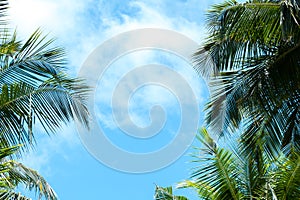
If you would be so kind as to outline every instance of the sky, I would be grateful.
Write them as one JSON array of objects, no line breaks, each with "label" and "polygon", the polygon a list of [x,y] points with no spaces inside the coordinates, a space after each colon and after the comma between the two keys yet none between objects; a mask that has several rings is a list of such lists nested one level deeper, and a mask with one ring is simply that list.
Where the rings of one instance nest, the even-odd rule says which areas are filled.
[{"label": "sky", "polygon": [[[191,116],[183,118],[182,109],[188,107],[190,102],[197,103],[199,114],[196,128],[203,126],[203,107],[209,96],[206,82],[194,72],[188,60],[165,50],[142,48],[120,56],[106,68],[105,73],[93,83],[95,88],[91,101],[93,105],[93,120],[105,135],[110,142],[121,149],[134,154],[143,154],[162,151],[163,147],[174,142],[179,134],[178,130],[185,122],[194,120],[191,109],[186,112]],[[134,31],[142,28],[165,29],[174,32],[174,37],[181,34],[200,45],[204,40],[206,34],[205,25],[205,11],[214,3],[222,2],[218,0],[155,0],[151,1],[141,0],[112,0],[108,1],[100,0],[9,0],[10,6],[9,14],[12,27],[16,27],[20,39],[26,39],[36,28],[41,28],[49,38],[56,37],[55,45],[63,46],[66,50],[69,63],[68,73],[73,76],[77,76],[84,68],[85,64],[92,52],[106,41],[115,42],[118,37],[127,31]],[[137,162],[129,166],[130,161],[125,159],[122,166],[131,167],[129,170],[115,165],[99,161],[99,157],[105,154],[118,161],[119,157],[97,143],[99,156],[95,156],[90,153],[93,149],[83,141],[82,131],[78,131],[75,123],[70,123],[61,130],[49,137],[41,130],[37,130],[37,148],[22,159],[25,164],[39,171],[49,182],[55,190],[61,200],[102,199],[118,200],[116,199],[144,200],[153,199],[155,185],[170,186],[189,178],[192,166],[190,153],[193,152],[192,146],[197,145],[196,141],[188,145],[186,149],[174,163],[160,164],[169,156],[156,157],[151,160],[133,160]],[[128,133],[124,130],[129,127],[129,132],[138,127],[144,128],[153,126],[156,131],[153,135],[144,138],[136,132]],[[150,72],[158,64],[159,77],[154,76],[150,73],[141,73],[134,70],[151,64]],[[139,84],[128,96],[126,92],[130,85],[136,86],[139,82],[156,78],[157,84]],[[194,191],[188,190],[176,190],[175,193],[188,196],[191,200],[197,199]],[[138,168],[150,166],[154,162],[162,165],[144,172]],[[117,52],[125,43],[109,45],[113,53]],[[125,92],[117,92],[118,98],[112,95],[119,84],[120,88],[125,85]],[[187,87],[183,84],[188,84],[195,98],[194,102],[186,92]],[[96,68],[88,68],[89,72],[100,70],[99,65],[95,64]],[[132,46],[136,42],[134,38],[126,42]],[[136,172],[129,172],[134,164]],[[178,75],[167,75],[170,70]],[[158,104],[162,110],[153,110]],[[171,85],[164,85],[165,81],[171,81]],[[124,118],[123,111],[129,115]],[[91,77],[97,73],[89,73]],[[179,95],[185,96],[178,100]],[[132,122],[135,126],[128,126]],[[133,71],[137,74],[130,75]]]}]

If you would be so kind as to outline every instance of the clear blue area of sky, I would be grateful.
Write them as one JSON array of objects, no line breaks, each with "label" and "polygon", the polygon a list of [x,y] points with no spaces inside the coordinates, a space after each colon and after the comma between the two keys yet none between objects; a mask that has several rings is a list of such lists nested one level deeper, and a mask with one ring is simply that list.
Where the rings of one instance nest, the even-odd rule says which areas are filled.
[{"label": "clear blue area of sky", "polygon": [[[44,30],[57,38],[56,44],[63,46],[67,49],[70,69],[69,73],[75,76],[90,52],[104,41],[110,37],[126,31],[148,27],[165,28],[179,32],[188,36],[200,44],[205,36],[205,11],[213,4],[222,0],[157,0],[153,1],[139,0],[112,0],[108,1],[92,0],[83,1],[61,0],[12,0],[12,21],[18,26],[18,30],[23,38],[39,26]],[[75,125],[71,123],[61,131],[50,137],[38,133],[36,150],[23,159],[26,164],[40,171],[52,185],[61,200],[87,200],[91,199],[100,200],[148,200],[153,199],[155,185],[166,186],[173,185],[189,177],[191,170],[195,165],[189,162],[193,159],[188,155],[193,152],[192,147],[179,159],[172,165],[154,172],[139,174],[133,174],[116,171],[102,164],[89,154],[81,143],[77,133]],[[166,144],[165,138],[148,147],[152,143],[133,146],[129,139],[124,136],[118,138],[115,129],[97,119],[105,128],[109,138],[123,148],[132,151],[152,151],[154,147]],[[199,128],[203,123],[203,106],[208,97],[208,91],[203,79],[191,74],[191,83],[198,94],[200,113],[199,120]],[[175,58],[167,56],[158,58],[157,63],[172,65],[176,70],[181,71],[187,66]],[[167,127],[177,127],[181,120],[178,116],[168,116]],[[197,199],[194,191],[188,190],[176,190],[175,193],[186,195],[192,200]],[[16,7],[27,2],[29,13],[22,15]],[[129,58],[119,64],[136,63]],[[106,106],[99,103],[96,108],[100,113],[101,108]],[[148,112],[149,108],[140,109],[135,108],[141,112]],[[178,107],[168,111],[178,111]],[[35,8],[41,9],[36,13]],[[149,123],[146,118],[144,123]],[[170,96],[169,92],[164,94]],[[157,58],[152,55],[152,59]],[[101,91],[101,87],[96,90]],[[136,97],[138,102],[140,97]],[[164,134],[163,130],[160,134]]]}]

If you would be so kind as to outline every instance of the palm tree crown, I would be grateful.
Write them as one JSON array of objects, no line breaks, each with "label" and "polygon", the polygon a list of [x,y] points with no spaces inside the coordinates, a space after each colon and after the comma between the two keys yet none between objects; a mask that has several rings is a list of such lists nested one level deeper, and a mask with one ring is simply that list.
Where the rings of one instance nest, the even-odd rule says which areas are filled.
[{"label": "palm tree crown", "polygon": [[[30,200],[16,191],[21,183],[29,190],[36,190],[39,200],[43,197],[49,200],[56,200],[57,196],[48,183],[35,171],[12,159],[15,154],[19,156],[25,152],[24,149],[27,149],[35,144],[35,125],[40,125],[45,132],[50,133],[56,131],[63,123],[67,123],[74,118],[88,127],[88,111],[85,103],[89,89],[80,78],[71,78],[64,72],[66,65],[65,54],[62,48],[53,46],[53,40],[47,40],[42,34],[40,30],[34,32],[27,41],[23,42],[17,39],[16,31],[11,35],[9,29],[5,28],[6,22],[4,17],[8,6],[8,0],[0,0],[0,199],[7,200]],[[20,148],[24,151],[15,151]]]},{"label": "palm tree crown", "polygon": [[199,73],[213,75],[212,81],[213,89],[211,100],[207,107],[208,114],[207,119],[210,128],[219,125],[221,115],[225,116],[224,125],[220,131],[221,134],[234,132],[242,126],[244,130],[243,140],[251,146],[254,141],[256,133],[264,132],[268,141],[265,145],[271,155],[279,153],[282,148],[287,154],[291,151],[300,149],[300,100],[300,25],[300,1],[296,0],[268,1],[258,0],[241,3],[231,0],[220,4],[214,5],[208,13],[208,22],[209,36],[206,43],[194,56],[196,67]]},{"label": "palm tree crown", "polygon": [[211,99],[207,106],[207,118],[208,126],[216,134],[223,135],[238,134],[238,140],[232,143],[226,140],[227,148],[221,148],[211,137],[205,128],[201,131],[198,138],[203,148],[197,150],[195,157],[199,165],[193,171],[191,179],[180,184],[179,187],[191,187],[196,189],[201,199],[225,200],[230,199],[281,199],[299,199],[300,187],[300,69],[300,0],[255,0],[239,3],[234,0],[228,0],[223,3],[214,5],[208,13],[208,23],[209,35],[206,43],[194,54],[195,68],[201,74],[209,77],[212,85],[212,92]]},{"label": "palm tree crown", "polygon": [[[52,45],[53,40],[46,40],[39,30],[35,31],[25,43],[17,40],[16,34],[10,35],[6,29],[1,29],[0,36],[0,126],[1,140],[5,140],[9,145],[16,145],[21,143],[26,147],[33,144],[34,139],[33,130],[33,125],[38,121],[47,133],[53,132],[64,123],[76,118],[81,122],[88,126],[88,112],[85,105],[85,101],[89,89],[84,85],[82,80],[68,77],[64,71],[66,63],[64,49]],[[3,13],[6,9],[6,1],[1,1],[0,10]]]},{"label": "palm tree crown", "polygon": [[196,189],[200,198],[217,200],[226,199],[262,199],[271,200],[278,199],[283,200],[300,198],[300,154],[293,152],[288,157],[284,155],[278,156],[275,160],[271,160],[267,155],[263,147],[264,141],[262,140],[256,143],[256,147],[253,151],[255,156],[251,157],[244,153],[243,148],[244,143],[240,143],[229,148],[219,147],[217,143],[210,136],[206,129],[202,129],[199,134],[198,138],[203,148],[197,148],[194,156],[195,160],[200,165],[192,171],[194,171],[190,180],[182,182],[178,187],[185,188],[190,187]]}]

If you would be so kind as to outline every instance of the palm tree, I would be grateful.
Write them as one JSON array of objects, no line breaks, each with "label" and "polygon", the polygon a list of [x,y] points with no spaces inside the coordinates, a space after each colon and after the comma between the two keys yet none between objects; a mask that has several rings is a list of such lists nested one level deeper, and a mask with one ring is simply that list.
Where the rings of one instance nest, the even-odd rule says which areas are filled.
[{"label": "palm tree", "polygon": [[[198,148],[194,155],[194,161],[200,163],[194,170],[191,179],[178,184],[178,188],[192,188],[197,191],[200,199],[215,200],[223,199],[226,200],[233,199],[237,200],[244,199],[258,199],[275,200],[300,199],[300,155],[294,152],[287,156],[283,154],[272,160],[268,157],[263,147],[264,140],[257,140],[256,147],[254,150],[253,157],[244,154],[243,142],[237,145],[233,142],[231,148],[220,148],[208,133],[206,129],[203,129],[198,136],[198,138],[203,148]],[[162,196],[161,200],[167,200],[173,198],[163,198]]]},{"label": "palm tree", "polygon": [[20,146],[6,147],[2,144],[0,144],[0,199],[5,200],[30,200],[30,199],[18,192],[16,190],[18,186],[23,185],[30,191],[35,191],[38,195],[40,200],[43,196],[48,200],[56,200],[57,197],[54,191],[50,186],[44,179],[44,178],[35,171],[14,160],[8,159],[18,150]]},{"label": "palm tree", "polygon": [[[14,146],[20,144],[27,148],[34,144],[34,125],[39,123],[48,134],[57,130],[63,123],[67,123],[72,119],[76,119],[88,126],[88,112],[85,105],[88,89],[81,79],[68,77],[64,71],[66,65],[65,54],[62,48],[53,46],[53,40],[47,40],[42,34],[40,30],[35,31],[24,43],[18,40],[16,34],[9,34],[8,30],[4,28],[0,29],[0,134],[1,132],[0,140],[4,142],[9,146]],[[7,9],[7,0],[0,0],[0,16],[4,16]]]},{"label": "palm tree", "polygon": [[214,5],[208,13],[208,23],[209,36],[206,43],[194,55],[195,67],[201,74],[212,76],[211,81],[213,88],[211,100],[207,106],[207,120],[209,128],[220,126],[220,117],[224,115],[224,126],[218,131],[220,135],[237,132],[242,126],[242,141],[246,143],[245,148],[249,154],[260,133],[264,133],[264,147],[267,151],[269,156],[276,157],[283,150],[287,155],[293,151],[300,151],[300,65],[300,0],[256,0],[240,3],[234,0],[228,0],[223,3]]},{"label": "palm tree", "polygon": [[[228,0],[221,4],[214,5],[208,14],[208,21],[209,36],[206,43],[194,54],[195,68],[199,73],[210,78],[212,86],[212,94],[211,99],[207,106],[207,117],[208,127],[221,136],[235,133],[239,135],[238,142],[227,143],[226,148],[220,148],[204,128],[198,138],[204,146],[195,156],[200,165],[194,170],[191,180],[181,183],[179,187],[191,187],[196,189],[201,199],[300,199],[300,194],[300,71],[300,0],[256,0],[240,3],[234,0]],[[224,115],[224,124],[221,129],[217,129],[221,121]]]},{"label": "palm tree", "polygon": [[[16,192],[17,187],[21,184],[25,184],[26,188],[30,190],[34,190],[39,194],[39,198],[44,197],[49,200],[57,199],[56,195],[53,190],[45,180],[35,171],[13,160],[15,153],[19,156],[23,154],[25,149],[27,149],[35,144],[35,125],[38,124],[49,134],[57,130],[63,124],[75,119],[82,123],[88,127],[88,111],[85,102],[89,89],[81,79],[68,77],[64,71],[66,66],[65,54],[62,48],[53,46],[53,40],[48,40],[42,34],[40,30],[35,31],[24,43],[17,39],[16,31],[11,35],[9,29],[5,28],[6,24],[5,16],[8,5],[8,0],[0,0],[0,199],[9,200],[27,200],[28,198]],[[20,148],[24,151],[15,151]]]}]

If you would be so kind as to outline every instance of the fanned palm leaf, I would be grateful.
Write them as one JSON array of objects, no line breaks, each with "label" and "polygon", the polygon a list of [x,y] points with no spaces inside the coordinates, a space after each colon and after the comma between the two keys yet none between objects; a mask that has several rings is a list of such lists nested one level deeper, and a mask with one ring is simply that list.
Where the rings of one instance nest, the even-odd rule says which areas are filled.
[{"label": "fanned palm leaf", "polygon": [[[61,126],[62,122],[66,123],[76,116],[83,123],[88,124],[88,112],[83,103],[85,96],[88,91],[82,83],[75,79],[69,79],[59,74],[60,77],[56,76],[52,79],[45,82],[36,88],[25,83],[6,85],[2,85],[2,92],[0,95],[0,115],[1,119],[0,124],[1,124],[0,129],[3,137],[7,140],[9,144],[14,145],[21,143],[30,145],[34,138],[32,132],[35,119],[36,117],[46,131],[54,131]],[[56,80],[60,81],[58,84]]]},{"label": "fanned palm leaf", "polygon": [[12,36],[6,33],[6,37],[2,39],[1,44],[2,42],[2,51],[0,55],[0,59],[2,62],[0,73],[0,84],[9,84],[22,81],[29,83],[33,86],[37,87],[42,82],[55,75],[65,67],[66,62],[65,57],[64,59],[65,54],[62,48],[56,47],[51,47],[53,40],[46,40],[46,37],[42,36],[41,30],[36,30],[24,44],[16,39],[16,33]]}]

